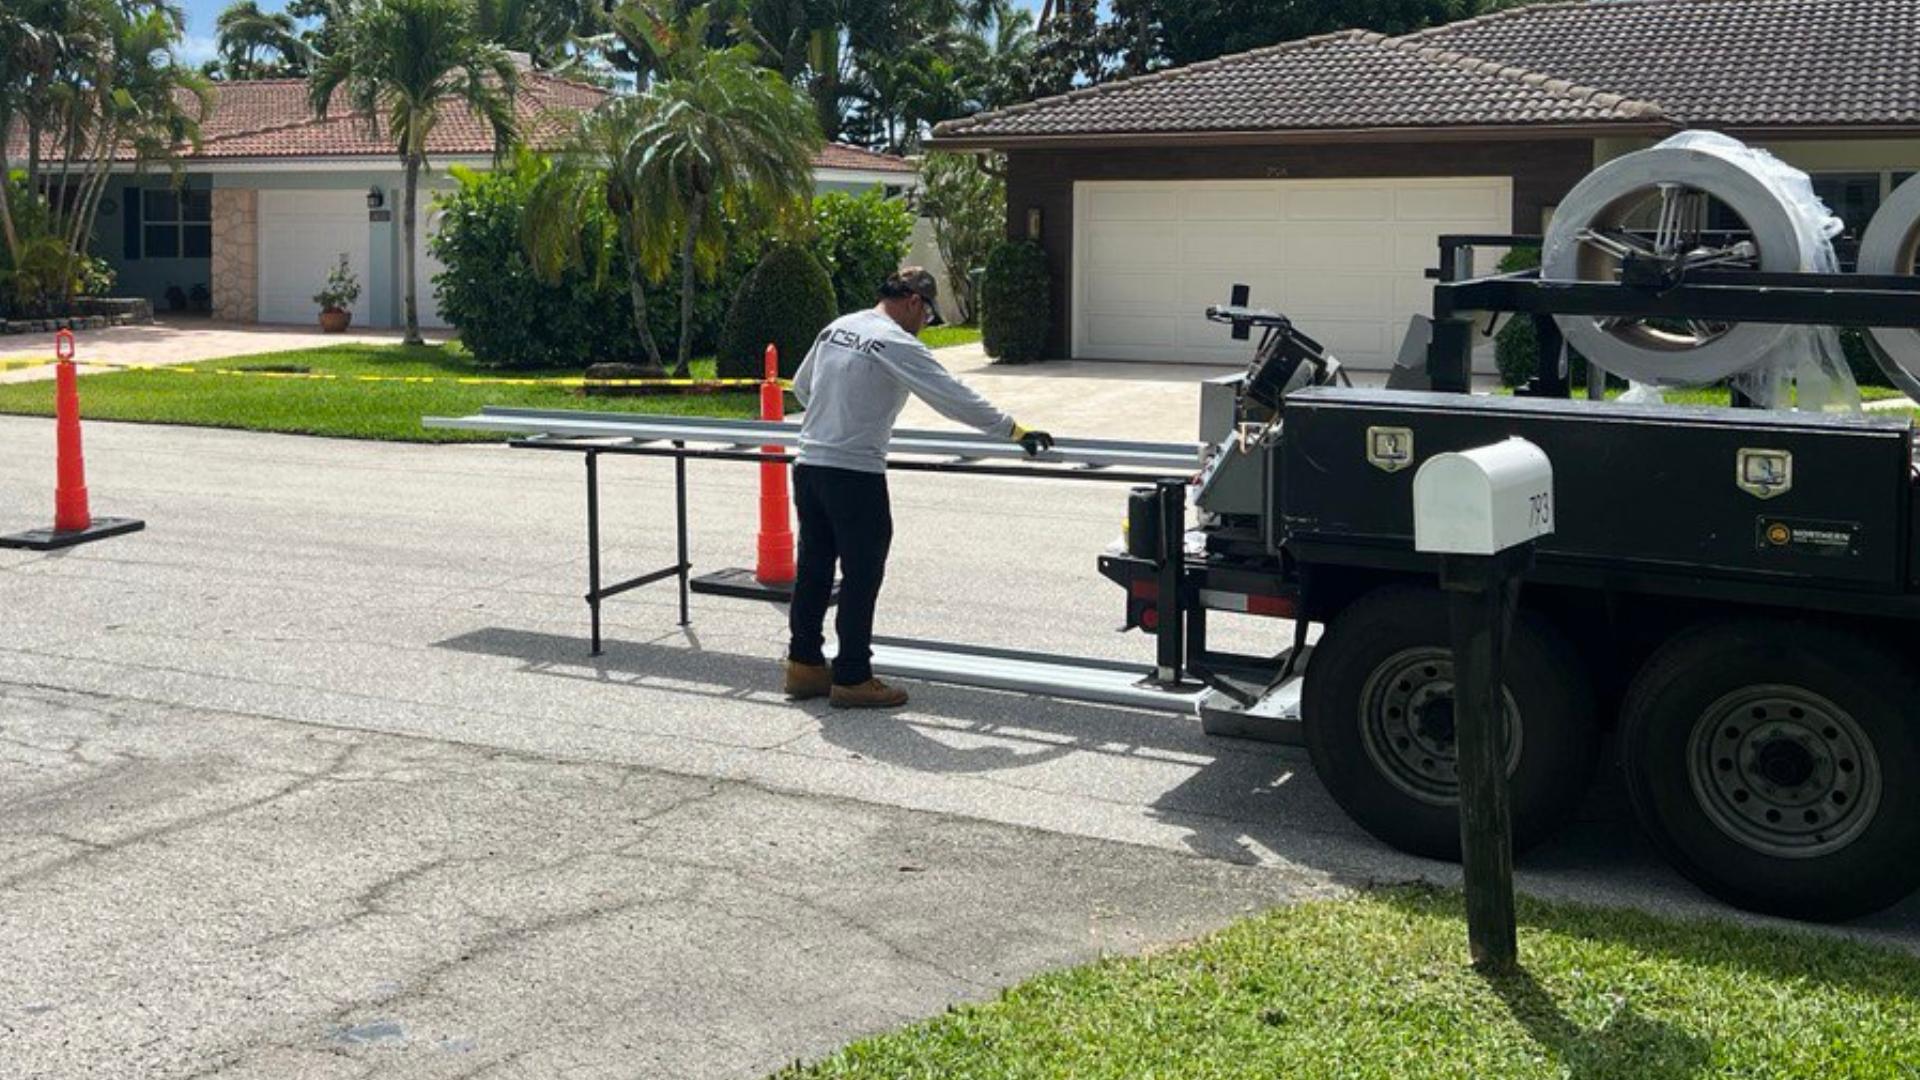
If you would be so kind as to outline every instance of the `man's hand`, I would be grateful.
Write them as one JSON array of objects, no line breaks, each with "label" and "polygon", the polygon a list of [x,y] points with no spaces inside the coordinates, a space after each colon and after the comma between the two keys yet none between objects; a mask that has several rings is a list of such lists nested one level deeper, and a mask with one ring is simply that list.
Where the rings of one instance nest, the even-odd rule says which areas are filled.
[{"label": "man's hand", "polygon": [[1012,440],[1018,442],[1030,457],[1036,457],[1040,454],[1053,448],[1054,439],[1049,432],[1027,429],[1016,422],[1013,426],[1011,436]]}]

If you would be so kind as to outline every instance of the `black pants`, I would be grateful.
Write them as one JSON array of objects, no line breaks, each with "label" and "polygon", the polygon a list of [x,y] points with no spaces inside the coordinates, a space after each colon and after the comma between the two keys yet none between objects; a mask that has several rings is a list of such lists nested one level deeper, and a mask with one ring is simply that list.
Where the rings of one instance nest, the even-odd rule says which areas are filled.
[{"label": "black pants", "polygon": [[835,628],[839,645],[832,677],[837,685],[858,685],[871,679],[871,642],[874,613],[892,537],[890,502],[885,474],[801,465],[793,470],[794,496],[799,525],[796,585],[790,610],[790,659],[814,665],[824,662],[823,624],[830,598],[836,561],[840,567],[841,586]]}]

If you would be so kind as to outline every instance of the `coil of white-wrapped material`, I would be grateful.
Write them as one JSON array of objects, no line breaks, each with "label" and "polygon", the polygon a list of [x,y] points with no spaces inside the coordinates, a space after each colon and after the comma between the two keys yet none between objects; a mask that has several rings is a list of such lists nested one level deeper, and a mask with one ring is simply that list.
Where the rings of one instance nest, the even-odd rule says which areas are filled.
[{"label": "coil of white-wrapped material", "polygon": [[[1814,195],[1807,176],[1767,154],[1713,132],[1685,132],[1651,148],[1609,162],[1581,181],[1558,207],[1543,246],[1543,278],[1554,280],[1614,281],[1618,257],[1590,240],[1591,232],[1626,229],[1663,190],[1712,197],[1737,215],[1751,233],[1753,268],[1766,272],[1833,272],[1831,240],[1841,225]],[[1833,359],[1807,328],[1747,323],[1691,334],[1676,333],[1655,323],[1576,316],[1556,317],[1569,344],[1604,369],[1633,381],[1660,386],[1703,385],[1734,377],[1775,386],[1797,371],[1801,374],[1803,407],[1809,397],[1828,398],[1824,387],[1808,395],[1806,383],[1824,383],[1832,373]],[[1847,384],[1836,396],[1857,395],[1842,367],[1838,377]]]},{"label": "coil of white-wrapped material", "polygon": [[[1862,238],[1858,264],[1859,273],[1875,275],[1915,275],[1916,259],[1920,257],[1920,175],[1915,175],[1898,188],[1879,209]],[[1878,328],[1868,332],[1877,362],[1893,383],[1909,396],[1920,401],[1920,328]]]}]

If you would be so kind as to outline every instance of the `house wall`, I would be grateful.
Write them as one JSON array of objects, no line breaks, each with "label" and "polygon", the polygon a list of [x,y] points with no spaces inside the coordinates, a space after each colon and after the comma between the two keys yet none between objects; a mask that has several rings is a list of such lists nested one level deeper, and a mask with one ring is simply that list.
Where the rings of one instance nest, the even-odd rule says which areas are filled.
[{"label": "house wall", "polygon": [[1008,155],[1008,236],[1027,239],[1030,214],[1039,212],[1039,240],[1047,255],[1052,281],[1052,315],[1047,355],[1067,356],[1072,318],[1073,185],[1076,181],[1393,178],[1460,176],[1511,176],[1514,186],[1513,229],[1517,232],[1538,232],[1546,208],[1556,204],[1590,168],[1594,153],[1589,139],[1522,142],[1395,143],[1017,151]]},{"label": "house wall", "polygon": [[[109,181],[107,201],[103,201],[95,223],[92,251],[112,263],[118,275],[114,295],[144,298],[152,303],[156,311],[164,313],[170,309],[165,294],[171,285],[189,293],[195,284],[210,284],[210,260],[204,257],[128,258],[127,235],[129,207],[140,198],[140,191],[169,187],[176,181],[163,173],[115,178]],[[206,189],[209,185],[206,177],[188,176],[179,181],[187,188]]]},{"label": "house wall", "polygon": [[[403,177],[397,162],[388,168],[372,167],[361,169],[268,172],[264,171],[215,172],[210,176],[215,190],[240,189],[257,192],[263,190],[353,190],[363,192],[377,185],[387,195],[384,209],[392,211],[389,222],[367,221],[370,252],[375,253],[362,284],[364,299],[368,305],[366,324],[373,327],[392,327],[399,324],[399,277],[397,270],[399,204]],[[443,174],[435,174],[422,180],[423,197],[430,183],[442,181]]]},{"label": "house wall", "polygon": [[214,317],[225,321],[252,322],[258,318],[258,270],[257,253],[258,193],[256,189],[222,188],[212,192],[212,251],[210,274]]}]

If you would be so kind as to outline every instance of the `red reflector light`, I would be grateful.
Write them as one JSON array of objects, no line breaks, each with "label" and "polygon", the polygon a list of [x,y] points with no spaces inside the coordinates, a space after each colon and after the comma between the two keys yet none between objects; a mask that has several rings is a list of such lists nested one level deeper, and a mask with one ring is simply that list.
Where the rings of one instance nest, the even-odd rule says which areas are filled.
[{"label": "red reflector light", "polygon": [[1293,597],[1250,595],[1247,601],[1247,613],[1255,615],[1272,617],[1291,618],[1297,614],[1297,606]]}]

